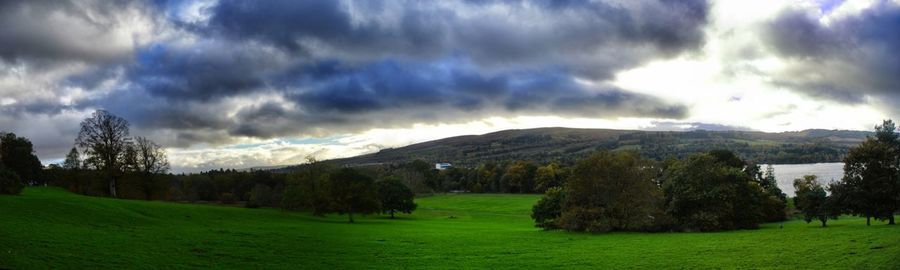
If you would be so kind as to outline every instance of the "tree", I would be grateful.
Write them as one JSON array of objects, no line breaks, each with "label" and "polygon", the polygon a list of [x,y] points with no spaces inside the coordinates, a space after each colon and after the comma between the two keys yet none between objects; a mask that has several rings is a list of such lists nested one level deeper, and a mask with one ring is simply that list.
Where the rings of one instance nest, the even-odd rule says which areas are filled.
[{"label": "tree", "polygon": [[124,151],[122,163],[122,170],[125,172],[138,172],[137,151],[133,142],[129,142],[126,146]]},{"label": "tree", "polygon": [[502,167],[495,162],[489,161],[479,166],[477,170],[477,182],[475,190],[477,192],[502,192],[500,184],[503,172]]},{"label": "tree", "polygon": [[369,214],[377,212],[379,208],[378,196],[372,178],[362,174],[355,170],[350,168],[344,168],[330,175],[325,188],[330,207],[326,209],[316,209],[316,213],[323,214],[327,212],[336,212],[340,214],[348,214],[349,223],[354,223],[353,216],[354,213],[363,214]]},{"label": "tree", "polygon": [[869,138],[857,147],[851,149],[844,160],[844,176],[841,180],[846,192],[844,203],[847,210],[852,214],[859,216],[865,216],[867,220],[867,225],[871,224],[870,219],[888,220],[890,224],[894,223],[893,213],[897,211],[897,195],[900,189],[898,181],[898,169],[896,152],[893,146],[874,138]]},{"label": "tree", "polygon": [[787,219],[786,212],[785,212],[787,205],[787,196],[778,186],[776,178],[775,179],[774,169],[771,164],[767,165],[767,166],[764,174],[759,174],[758,180],[759,184],[766,196],[766,197],[763,207],[763,211],[765,214],[765,221],[770,222],[783,221]]},{"label": "tree", "polygon": [[169,168],[169,163],[168,163],[165,150],[158,144],[144,137],[135,137],[135,142],[134,146],[136,153],[136,171],[149,174],[164,174],[168,172]]},{"label": "tree", "polygon": [[81,129],[76,140],[77,145],[86,149],[86,153],[94,166],[106,174],[109,190],[109,194],[113,197],[117,197],[116,188],[116,181],[120,176],[124,166],[125,152],[131,140],[129,137],[129,125],[127,121],[104,110],[98,110],[93,113],[91,117],[84,119],[81,123]]},{"label": "tree", "polygon": [[543,196],[533,207],[531,217],[536,221],[536,227],[540,227],[547,230],[560,228],[556,222],[556,219],[560,217],[562,212],[562,206],[565,200],[565,190],[561,187],[552,187],[547,189]]},{"label": "tree", "polygon": [[3,167],[4,166],[0,166],[0,194],[4,194],[13,195],[20,194],[24,187],[22,181],[18,175],[13,171]]},{"label": "tree", "polygon": [[825,227],[828,219],[836,219],[840,213],[840,208],[835,205],[834,200],[827,195],[825,188],[819,183],[815,175],[806,175],[801,178],[795,179],[793,184],[796,190],[796,196],[794,199],[796,207],[803,213],[804,219],[807,223],[817,219],[822,223],[822,227]]},{"label": "tree", "polygon": [[505,186],[504,192],[515,193],[530,193],[532,189],[535,169],[535,166],[524,161],[516,161],[509,165],[506,170],[501,179],[501,185]]},{"label": "tree", "polygon": [[665,194],[666,207],[665,211],[673,218],[679,229],[707,231],[742,228],[756,228],[764,218],[762,206],[765,195],[759,185],[749,174],[739,167],[744,163],[734,159],[730,155],[720,152],[715,155],[709,154],[694,154],[683,160],[671,164],[665,173],[663,187]]},{"label": "tree", "polygon": [[43,167],[40,161],[34,153],[31,141],[23,137],[18,137],[13,133],[0,133],[0,163],[4,164],[7,169],[13,171],[24,183],[39,183],[41,180],[40,174]]},{"label": "tree", "polygon": [[655,219],[663,213],[660,209],[663,196],[660,188],[653,183],[654,172],[652,163],[639,157],[636,152],[607,152],[603,151],[592,155],[576,164],[567,183],[565,198],[561,214],[557,221],[559,227],[572,231],[581,231],[602,232],[614,230],[641,231],[653,227]]},{"label": "tree", "polygon": [[302,170],[288,176],[285,189],[282,200],[282,209],[287,210],[294,210],[313,209],[315,214],[320,215],[327,211],[330,203],[327,196],[326,184],[330,174],[335,169],[326,163],[318,162],[313,157],[307,157],[308,162]]},{"label": "tree", "polygon": [[878,219],[884,220],[886,217],[890,226],[895,224],[894,214],[900,207],[900,133],[898,135],[896,126],[892,120],[888,119],[883,121],[882,125],[875,127],[876,139],[881,143],[889,146],[893,151],[892,169],[894,173],[892,179],[881,179],[885,181],[877,184],[880,187],[885,189],[878,192],[876,200],[878,205],[875,216]]},{"label": "tree", "polygon": [[160,145],[144,137],[135,137],[134,142],[127,147],[126,152],[126,163],[130,167],[130,171],[137,173],[140,179],[139,188],[144,193],[145,199],[150,200],[155,189],[157,189],[157,179],[159,175],[167,173],[169,169],[169,165],[166,157],[166,153]]},{"label": "tree", "polygon": [[414,201],[414,194],[411,189],[402,183],[399,179],[390,177],[376,183],[376,187],[381,205],[381,209],[382,213],[389,213],[393,220],[396,211],[409,214],[416,209],[417,205]]},{"label": "tree", "polygon": [[540,192],[544,192],[550,188],[563,186],[564,182],[564,173],[561,167],[555,162],[540,167],[536,169],[535,176],[535,191]]},{"label": "tree", "polygon": [[66,156],[62,167],[67,170],[78,170],[82,168],[82,166],[80,156],[78,150],[74,146]]}]

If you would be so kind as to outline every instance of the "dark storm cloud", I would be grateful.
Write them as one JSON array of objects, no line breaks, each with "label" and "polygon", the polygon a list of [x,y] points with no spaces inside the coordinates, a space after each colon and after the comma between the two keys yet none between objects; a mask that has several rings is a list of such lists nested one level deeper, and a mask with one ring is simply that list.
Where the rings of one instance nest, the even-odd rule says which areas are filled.
[{"label": "dark storm cloud", "polygon": [[795,10],[786,11],[779,16],[768,26],[767,37],[773,49],[781,55],[795,62],[794,68],[779,78],[776,83],[814,95],[841,102],[854,103],[864,102],[867,96],[885,98],[889,105],[900,105],[900,56],[897,52],[900,44],[900,5],[885,1],[863,11],[859,14],[831,21],[829,25],[824,25],[814,16],[806,12]]},{"label": "dark storm cloud", "polygon": [[238,95],[252,91],[265,85],[265,73],[279,66],[278,54],[255,47],[236,44],[229,45],[213,43],[211,44],[199,44],[187,49],[167,48],[163,45],[156,45],[138,52],[138,63],[130,67],[127,76],[130,81],[150,94],[176,100],[207,100]]},{"label": "dark storm cloud", "polygon": [[512,72],[481,76],[473,65],[452,59],[438,62],[425,63],[386,61],[355,69],[344,70],[320,77],[305,90],[290,96],[301,108],[320,114],[356,114],[403,109],[444,111],[453,110],[474,112],[485,111],[502,114],[513,113],[552,113],[573,116],[595,117],[646,116],[677,118],[685,117],[686,109],[680,106],[668,105],[660,100],[614,88],[596,88],[577,83],[569,74],[563,71],[550,69]]},{"label": "dark storm cloud", "polygon": [[[417,122],[457,122],[474,120],[489,116],[554,115],[601,118],[636,116],[671,118],[683,118],[688,111],[683,105],[671,104],[654,97],[632,93],[613,87],[593,87],[578,83],[562,70],[542,70],[511,72],[488,75],[480,74],[473,64],[454,58],[431,62],[420,62],[385,60],[362,66],[346,65],[331,61],[287,69],[285,73],[266,80],[273,89],[253,91],[252,93],[281,96],[283,100],[263,102],[246,106],[230,117],[223,113],[229,110],[228,101],[195,99],[160,94],[152,90],[121,91],[97,100],[90,106],[103,107],[120,114],[145,128],[174,129],[177,134],[195,134],[197,130],[226,131],[227,135],[266,138],[281,136],[288,134],[317,134],[323,132],[355,132],[374,127],[398,127]],[[177,145],[190,145],[197,136],[181,135]],[[219,136],[226,141],[228,136]]]},{"label": "dark storm cloud", "polygon": [[[224,1],[210,10],[211,20],[200,29],[208,35],[241,40],[251,39],[281,47],[301,55],[313,57],[341,57],[353,60],[386,57],[443,57],[449,54],[463,54],[482,64],[492,66],[564,64],[579,67],[576,71],[605,79],[615,71],[661,54],[671,54],[694,48],[703,43],[702,26],[706,24],[708,9],[706,1],[660,1],[648,0],[614,4],[592,1],[474,1],[464,2],[448,1],[425,4],[414,1],[264,1],[260,2]],[[597,56],[598,53],[615,54],[615,57]]]}]

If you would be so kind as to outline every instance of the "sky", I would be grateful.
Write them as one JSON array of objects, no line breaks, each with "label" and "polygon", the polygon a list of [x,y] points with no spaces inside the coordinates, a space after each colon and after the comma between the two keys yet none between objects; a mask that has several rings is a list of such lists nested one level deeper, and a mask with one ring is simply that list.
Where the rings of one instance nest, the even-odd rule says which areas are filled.
[{"label": "sky", "polygon": [[131,135],[147,137],[165,146],[174,172],[193,172],[210,169],[299,164],[310,156],[322,159],[351,156],[450,136],[485,133],[513,128],[562,127],[657,130],[732,129],[778,132],[815,128],[869,130],[883,119],[900,117],[900,1],[846,0],[763,1],[644,0],[492,1],[462,0],[430,1],[380,0],[270,1],[159,0],[153,1],[11,1],[0,1],[0,130],[29,138],[43,163],[59,162],[73,145],[81,121],[96,110],[106,110],[131,122]]}]

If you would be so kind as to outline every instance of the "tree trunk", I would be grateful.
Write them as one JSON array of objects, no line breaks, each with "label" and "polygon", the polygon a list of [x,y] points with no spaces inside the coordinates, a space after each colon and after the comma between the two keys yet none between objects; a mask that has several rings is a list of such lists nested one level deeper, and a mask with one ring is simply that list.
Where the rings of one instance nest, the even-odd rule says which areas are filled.
[{"label": "tree trunk", "polygon": [[867,215],[866,219],[867,217],[867,226],[870,226],[871,223],[870,222],[871,217]]},{"label": "tree trunk", "polygon": [[819,220],[821,221],[822,224],[822,227],[826,227],[827,218],[823,218]]},{"label": "tree trunk", "polygon": [[894,215],[891,215],[889,219],[889,223],[887,224],[891,225],[895,225],[895,220]]},{"label": "tree trunk", "polygon": [[116,187],[116,182],[115,178],[112,178],[109,183],[109,190],[110,194],[113,198],[117,198]]},{"label": "tree trunk", "polygon": [[[390,210],[390,218],[393,219],[394,219],[394,212],[395,212],[394,210]],[[892,222],[893,224],[893,220],[892,218]]]}]

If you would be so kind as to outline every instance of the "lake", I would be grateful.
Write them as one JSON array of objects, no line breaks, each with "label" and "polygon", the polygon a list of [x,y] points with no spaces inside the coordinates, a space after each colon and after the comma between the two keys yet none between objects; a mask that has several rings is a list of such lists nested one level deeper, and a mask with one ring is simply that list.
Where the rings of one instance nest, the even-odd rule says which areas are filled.
[{"label": "lake", "polygon": [[[801,177],[804,175],[817,175],[821,183],[826,184],[833,180],[840,180],[843,176],[843,163],[837,162],[839,163],[824,163],[802,164],[772,164],[778,184],[782,191],[789,196],[794,196],[795,190],[793,186],[793,180]],[[766,166],[762,164],[761,169],[765,171]]]}]

